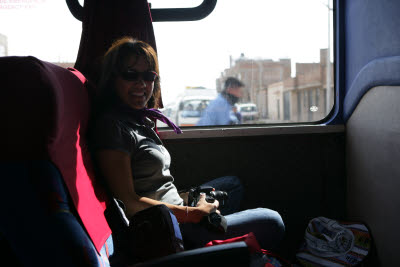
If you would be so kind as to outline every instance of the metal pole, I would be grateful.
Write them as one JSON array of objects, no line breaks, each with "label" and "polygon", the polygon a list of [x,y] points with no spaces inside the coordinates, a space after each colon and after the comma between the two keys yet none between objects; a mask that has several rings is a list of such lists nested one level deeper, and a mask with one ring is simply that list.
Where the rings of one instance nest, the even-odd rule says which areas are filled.
[{"label": "metal pole", "polygon": [[330,112],[331,104],[331,74],[330,53],[330,45],[331,47],[330,38],[330,14],[331,10],[330,5],[330,0],[328,0],[328,5],[327,3],[328,11],[328,41],[327,56],[326,77],[326,115]]}]

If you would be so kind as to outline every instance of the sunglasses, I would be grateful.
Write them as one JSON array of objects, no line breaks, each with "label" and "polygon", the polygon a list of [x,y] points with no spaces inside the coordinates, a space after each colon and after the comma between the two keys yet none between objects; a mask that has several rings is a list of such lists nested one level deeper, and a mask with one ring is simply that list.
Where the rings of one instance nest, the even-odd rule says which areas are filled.
[{"label": "sunglasses", "polygon": [[139,78],[143,79],[144,81],[153,82],[158,76],[158,74],[156,72],[152,71],[138,72],[130,70],[125,70],[127,71],[121,71],[120,74],[121,78],[128,81],[135,81],[139,80]]}]

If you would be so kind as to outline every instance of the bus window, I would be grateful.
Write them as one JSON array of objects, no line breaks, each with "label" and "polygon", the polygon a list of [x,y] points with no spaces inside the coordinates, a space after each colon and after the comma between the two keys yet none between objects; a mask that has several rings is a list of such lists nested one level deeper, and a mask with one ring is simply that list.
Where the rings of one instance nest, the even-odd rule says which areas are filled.
[{"label": "bus window", "polygon": [[[301,123],[309,122],[318,123],[328,115],[334,103],[333,20],[333,0],[309,0],[305,1],[291,0],[268,1],[264,0],[247,0],[240,1],[218,0],[214,10],[209,16],[199,21],[181,22],[155,22],[154,26],[160,63],[161,86],[164,105],[177,110],[170,112],[176,116],[172,118],[181,126],[193,125],[197,119],[189,122],[180,119],[178,114],[189,114],[179,110],[179,103],[172,107],[169,103],[183,101],[182,96],[188,87],[198,86],[216,90],[218,94],[224,90],[224,81],[229,77],[235,77],[245,84],[243,95],[236,103],[242,109],[242,124]],[[149,0],[153,8],[177,8],[198,5],[202,1],[183,1]],[[253,107],[250,115],[244,106]],[[180,6],[183,2],[187,4]]]},{"label": "bus window", "polygon": [[[0,1],[0,25],[2,25],[0,32],[0,56],[34,56],[41,60],[51,62],[63,67],[73,67],[77,56],[80,40],[82,28],[81,22],[74,18],[69,11],[65,1],[38,0],[36,1]],[[83,0],[78,1],[83,5]]]},{"label": "bus window", "polygon": [[[244,115],[242,123],[249,124],[291,123],[317,122],[324,119],[333,107],[334,95],[332,0],[309,0],[305,1],[291,0],[268,1],[264,0],[244,0],[240,1],[218,0],[213,12],[204,19],[198,21],[182,22],[154,22],[154,26],[160,63],[160,72],[164,107],[168,108],[171,119],[177,121],[180,126],[196,125],[199,118],[189,120],[187,116],[179,109],[180,103],[188,88],[206,88],[221,93],[226,77],[235,77],[245,83],[243,97],[235,104],[240,105],[248,104],[255,105],[257,112],[248,119]],[[0,56],[23,56],[32,55],[42,60],[52,62],[63,67],[70,67],[74,65],[79,45],[82,27],[81,23],[68,12],[67,4],[63,1],[39,0],[41,1],[8,1],[0,4]],[[148,0],[153,8],[187,8],[199,6],[203,0]]]}]

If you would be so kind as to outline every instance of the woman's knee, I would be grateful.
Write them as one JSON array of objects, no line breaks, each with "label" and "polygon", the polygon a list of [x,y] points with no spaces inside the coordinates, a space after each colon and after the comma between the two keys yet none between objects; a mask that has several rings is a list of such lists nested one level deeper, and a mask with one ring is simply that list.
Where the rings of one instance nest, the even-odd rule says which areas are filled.
[{"label": "woman's knee", "polygon": [[262,241],[260,239],[260,243],[263,243],[265,240],[269,244],[261,244],[267,248],[272,248],[276,246],[283,240],[285,233],[285,226],[282,218],[280,214],[276,211],[270,209],[262,208],[259,208],[252,210],[259,215],[257,215],[257,225],[260,225],[258,230],[260,235],[265,235]]},{"label": "woman's knee", "polygon": [[243,187],[240,179],[238,178],[240,177],[234,176],[226,176],[225,178],[230,181],[228,182],[234,187],[238,187],[242,188]]},{"label": "woman's knee", "polygon": [[205,185],[212,184],[216,186],[220,185],[221,186],[238,187],[242,187],[242,184],[240,180],[237,176],[224,176],[212,180],[204,184],[207,184]]},{"label": "woman's knee", "polygon": [[226,176],[224,177],[220,177],[222,178],[229,189],[229,191],[235,192],[236,194],[240,194],[241,197],[243,193],[243,186],[241,180],[236,176]]},{"label": "woman's knee", "polygon": [[230,194],[234,196],[236,198],[242,198],[244,189],[240,179],[236,176],[224,176],[215,179],[204,184],[202,185],[206,185],[214,187],[216,190],[225,191],[228,193],[228,198]]}]

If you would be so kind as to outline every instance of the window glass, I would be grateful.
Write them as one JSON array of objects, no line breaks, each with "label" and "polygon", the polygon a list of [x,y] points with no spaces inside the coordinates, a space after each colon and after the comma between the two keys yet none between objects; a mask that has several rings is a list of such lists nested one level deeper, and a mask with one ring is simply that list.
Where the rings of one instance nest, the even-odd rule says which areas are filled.
[{"label": "window glass", "polygon": [[[211,113],[203,106],[212,107],[212,102],[224,89],[224,83],[227,77],[235,77],[244,84],[241,96],[238,101],[230,99],[227,106],[218,105],[219,110],[223,108],[227,124],[241,123],[252,124],[305,122],[321,120],[330,112],[334,101],[332,0],[218,0],[214,11],[203,20],[190,22],[160,22],[154,24],[160,67],[164,108],[170,118],[179,125],[193,126],[206,114],[215,114],[215,110]],[[31,55],[43,60],[55,63],[64,67],[73,66],[76,59],[81,33],[81,22],[75,19],[69,11],[65,1],[35,0],[24,1],[2,0],[0,6],[0,56],[24,56]],[[149,0],[153,8],[182,8],[199,6],[203,0]],[[257,114],[246,120],[246,114],[239,120],[232,122],[228,118],[234,118],[233,114],[242,112],[227,109],[244,104],[255,105]],[[187,101],[190,96],[194,105],[201,102],[203,110],[189,116],[183,112],[182,102]]]},{"label": "window glass", "polygon": [[[185,98],[193,93],[193,88],[208,88],[210,93],[214,89],[219,95],[224,89],[224,82],[229,77],[235,77],[244,84],[240,99],[227,99],[220,95],[221,100],[208,103],[209,113],[206,108],[201,115],[210,117],[206,121],[209,125],[233,124],[237,123],[228,120],[213,120],[210,116],[223,113],[226,118],[232,118],[230,107],[246,104],[256,106],[256,114],[249,119],[243,119],[238,123],[255,124],[310,122],[324,119],[332,108],[334,101],[333,50],[333,27],[332,0],[309,0],[305,1],[291,0],[218,0],[214,11],[203,20],[190,22],[155,22],[154,26],[160,65],[160,71],[163,101],[171,120],[182,126],[201,124],[201,117],[191,117],[190,124],[181,120]],[[167,7],[168,0],[151,0],[152,8]],[[210,96],[198,89],[199,97],[196,101],[204,100],[209,101]]]},{"label": "window glass", "polygon": [[[0,56],[34,56],[42,60],[54,63],[64,67],[69,67],[74,65],[79,47],[82,26],[80,21],[76,20],[70,12],[65,1],[41,0],[2,0],[0,3]],[[79,1],[82,5],[83,0]]]}]

